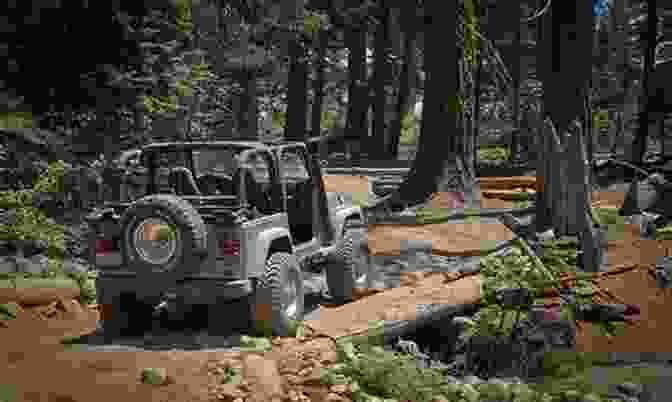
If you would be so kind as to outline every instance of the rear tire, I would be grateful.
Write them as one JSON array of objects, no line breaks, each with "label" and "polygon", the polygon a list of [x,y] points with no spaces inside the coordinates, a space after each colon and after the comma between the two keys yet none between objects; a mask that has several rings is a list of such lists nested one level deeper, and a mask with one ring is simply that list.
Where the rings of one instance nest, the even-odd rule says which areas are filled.
[{"label": "rear tire", "polygon": [[285,337],[290,336],[293,328],[303,317],[304,311],[304,295],[302,277],[302,273],[296,260],[291,254],[282,252],[272,253],[266,263],[266,269],[263,277],[260,281],[255,292],[253,319],[255,330],[262,333]]}]

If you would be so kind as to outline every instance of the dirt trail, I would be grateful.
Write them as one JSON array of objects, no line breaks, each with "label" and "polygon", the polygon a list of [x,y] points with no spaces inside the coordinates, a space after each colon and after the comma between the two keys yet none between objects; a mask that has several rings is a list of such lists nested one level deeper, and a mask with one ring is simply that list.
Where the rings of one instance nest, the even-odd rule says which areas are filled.
[{"label": "dirt trail", "polygon": [[[267,389],[281,389],[287,400],[310,401],[350,401],[347,389],[339,388],[330,389],[319,384],[319,369],[336,361],[333,341],[308,328],[302,339],[275,339],[273,351],[267,353],[262,361],[246,358],[248,354],[223,351],[107,352],[65,350],[59,343],[62,338],[93,332],[99,313],[94,309],[78,309],[69,303],[51,310],[51,318],[43,319],[45,312],[38,313],[38,309],[27,309],[5,327],[0,327],[0,385],[13,385],[17,393],[17,401],[77,402],[162,401],[168,402],[234,400],[256,394],[261,402]],[[593,335],[588,324],[581,325],[578,340],[578,350],[611,351],[667,351],[672,324],[668,319],[667,296],[655,289],[655,283],[646,269],[672,245],[672,241],[640,240],[635,226],[625,232],[624,238],[610,242],[608,258],[610,266],[633,264],[643,268],[604,279],[601,283],[620,298],[641,307],[643,318],[612,343]],[[342,307],[321,307],[320,320],[307,322],[309,326],[333,336],[356,333],[368,329],[370,321],[404,319],[413,317],[417,305],[437,303],[469,303],[480,298],[480,276],[474,275],[454,280],[446,285],[447,274],[417,274],[402,287],[384,292],[366,291],[358,301]],[[150,367],[163,367],[171,380],[165,385],[153,386],[140,383],[140,370]],[[246,367],[245,383],[239,387],[221,384],[227,366]],[[599,193],[594,199],[617,207],[620,203],[616,194]],[[471,232],[473,249],[480,249],[484,230]],[[254,382],[255,373],[271,373],[266,380]],[[397,237],[382,245],[383,249],[399,242]],[[453,237],[455,232],[445,231],[442,236]]]}]

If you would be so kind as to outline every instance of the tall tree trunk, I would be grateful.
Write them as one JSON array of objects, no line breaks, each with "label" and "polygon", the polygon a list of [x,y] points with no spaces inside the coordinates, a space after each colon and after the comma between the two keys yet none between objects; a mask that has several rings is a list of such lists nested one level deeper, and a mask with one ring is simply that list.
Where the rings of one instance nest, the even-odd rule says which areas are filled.
[{"label": "tall tree trunk", "polygon": [[542,49],[545,54],[540,74],[544,87],[544,98],[546,117],[543,130],[544,154],[545,163],[542,167],[544,174],[541,187],[544,194],[543,200],[554,229],[557,235],[575,235],[579,237],[584,269],[597,270],[601,262],[602,245],[597,242],[599,236],[592,220],[591,193],[588,181],[589,169],[585,147],[582,122],[583,118],[585,89],[591,78],[591,66],[593,17],[591,3],[580,0],[552,4],[548,17],[550,21],[545,26]]},{"label": "tall tree trunk", "polygon": [[450,146],[452,137],[457,135],[457,106],[458,84],[456,77],[458,51],[456,34],[457,14],[457,0],[448,1],[428,0],[425,4],[424,45],[424,68],[426,75],[422,120],[417,153],[408,176],[399,189],[398,197],[403,205],[412,205],[424,201],[436,191],[449,166],[458,155]]},{"label": "tall tree trunk", "polygon": [[367,76],[366,53],[366,31],[362,24],[358,26],[353,27],[345,33],[346,41],[349,53],[348,60],[348,73],[349,79],[348,100],[347,117],[345,137],[351,155],[355,160],[359,159],[361,147],[368,139],[368,124],[367,114],[369,103]]},{"label": "tall tree trunk", "polygon": [[[516,26],[512,50],[512,72],[513,84],[511,96],[513,116],[513,130],[511,138],[511,144],[510,157],[513,162],[519,159],[520,145],[520,96],[521,66],[520,60],[521,52],[521,33],[522,27],[519,21]],[[522,18],[522,11],[520,6],[518,6],[518,19]]]},{"label": "tall tree trunk", "polygon": [[[311,108],[311,137],[319,137],[322,133],[321,128],[324,97],[325,74],[326,62],[326,54],[328,38],[328,31],[321,29],[317,36],[317,51],[315,63],[315,79],[313,82],[313,102]],[[321,159],[327,159],[327,150],[326,143],[320,142],[319,150]]]},{"label": "tall tree trunk", "polygon": [[300,141],[306,139],[307,117],[308,104],[307,95],[308,89],[307,85],[308,77],[308,68],[305,50],[300,42],[299,34],[295,31],[287,28],[298,23],[303,13],[304,0],[283,0],[281,4],[280,13],[280,22],[287,26],[284,35],[284,49],[288,54],[290,59],[288,85],[287,120],[284,135],[286,140]]},{"label": "tall tree trunk", "polygon": [[375,48],[374,53],[375,61],[373,82],[374,94],[374,98],[373,109],[374,115],[372,127],[373,135],[369,145],[369,154],[378,159],[385,159],[391,157],[386,151],[390,148],[386,141],[387,137],[386,132],[386,109],[388,97],[386,87],[389,82],[390,66],[388,61],[389,47],[389,31],[388,26],[390,15],[390,10],[388,5],[382,2],[381,9],[380,22],[375,31]]},{"label": "tall tree trunk", "polygon": [[306,133],[308,106],[307,92],[308,72],[305,50],[298,40],[294,39],[289,43],[290,61],[289,81],[288,88],[287,122],[284,135],[287,140],[300,141],[306,139]]},{"label": "tall tree trunk", "polygon": [[640,100],[641,107],[638,116],[638,127],[636,135],[631,147],[632,153],[629,157],[630,161],[634,164],[641,164],[647,147],[650,108],[653,106],[649,103],[650,97],[650,79],[653,71],[655,60],[655,51],[657,31],[657,21],[658,21],[656,0],[647,0],[647,22],[646,39],[642,38],[642,46],[645,50],[644,55],[644,64],[642,84],[642,90]]},{"label": "tall tree trunk", "polygon": [[[483,64],[481,57],[479,56],[474,78],[474,98],[472,114],[473,118],[473,127],[472,142],[473,140],[472,159],[476,167],[478,163],[478,143],[480,132],[480,122],[481,94],[480,90],[482,78]],[[481,46],[481,52],[482,50],[482,44]]]},{"label": "tall tree trunk", "polygon": [[616,104],[616,132],[613,137],[611,147],[613,150],[617,145],[617,140],[621,137],[626,119],[626,104],[632,100],[628,97],[631,87],[629,70],[631,61],[629,45],[628,47],[627,42],[629,27],[628,18],[626,14],[626,10],[629,6],[629,0],[614,0],[613,8],[614,34],[609,38],[613,38],[613,43],[611,47],[615,54],[614,68],[621,83],[621,88],[618,88],[624,93],[623,102]]},{"label": "tall tree trunk", "polygon": [[243,93],[240,97],[240,112],[238,121],[240,129],[239,132],[239,138],[243,139],[254,140],[258,140],[257,126],[258,128],[258,107],[256,93],[256,73],[252,70],[245,70],[239,73],[240,79],[240,83],[243,88]]},{"label": "tall tree trunk", "polygon": [[[402,70],[400,74],[399,85],[396,107],[396,115],[391,124],[390,131],[391,141],[389,145],[390,156],[398,157],[399,140],[401,135],[403,120],[407,113],[411,112],[416,100],[415,89],[416,88],[417,64],[415,48],[416,44],[416,36],[413,24],[408,23],[403,25],[404,30],[403,35],[403,63]],[[408,13],[410,6],[406,6],[406,9],[402,9],[404,13]],[[412,9],[413,15],[416,9]]]}]

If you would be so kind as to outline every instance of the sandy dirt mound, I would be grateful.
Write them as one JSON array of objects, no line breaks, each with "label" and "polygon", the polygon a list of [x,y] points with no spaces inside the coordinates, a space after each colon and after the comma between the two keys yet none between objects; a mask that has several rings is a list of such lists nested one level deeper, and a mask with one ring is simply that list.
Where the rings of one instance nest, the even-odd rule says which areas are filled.
[{"label": "sandy dirt mound", "polygon": [[325,191],[330,192],[360,193],[365,194],[369,192],[369,179],[365,176],[343,175],[323,175],[323,181],[325,185]]},{"label": "sandy dirt mound", "polygon": [[60,299],[74,299],[80,296],[80,289],[74,286],[71,288],[49,288],[45,287],[25,288],[14,289],[12,288],[0,288],[0,304],[10,302],[16,302],[29,305],[44,305]]},{"label": "sandy dirt mound", "polygon": [[535,176],[513,176],[509,177],[482,177],[478,179],[480,188],[490,190],[510,190],[520,188],[525,188],[536,189],[536,185],[537,181]]},{"label": "sandy dirt mound", "polygon": [[594,206],[598,207],[615,208],[620,208],[623,204],[625,194],[621,192],[617,191],[598,191],[593,193],[592,200]]},{"label": "sandy dirt mound", "polygon": [[452,222],[437,224],[407,226],[409,225],[369,225],[369,245],[372,255],[398,255],[402,242],[413,240],[432,241],[432,253],[445,256],[475,256],[486,250],[490,250],[499,243],[514,239],[514,234],[502,224],[495,222],[481,222],[476,220],[469,222]]},{"label": "sandy dirt mound", "polygon": [[[323,179],[326,191],[331,192],[341,192],[357,194],[365,194],[369,193],[369,179],[365,176],[337,175],[325,175]],[[530,181],[528,177],[519,178],[514,176],[510,181],[503,180],[509,178],[483,178],[486,182],[485,186],[481,185],[481,189],[493,189],[502,188],[506,190],[521,188],[526,188]],[[495,191],[492,194],[482,191],[481,204],[481,208],[486,209],[506,209],[515,207],[512,202],[498,199],[498,195]],[[451,193],[436,193],[431,201],[431,208],[452,208],[453,202],[453,197]],[[521,187],[521,183],[526,185]]]}]

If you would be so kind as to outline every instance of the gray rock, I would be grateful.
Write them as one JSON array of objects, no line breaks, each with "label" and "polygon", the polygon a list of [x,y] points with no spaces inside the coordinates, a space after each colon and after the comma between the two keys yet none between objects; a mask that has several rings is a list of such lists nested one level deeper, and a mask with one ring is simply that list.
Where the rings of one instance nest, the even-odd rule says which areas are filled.
[{"label": "gray rock", "polygon": [[0,257],[0,274],[6,274],[15,273],[16,271],[16,265],[13,257],[7,256],[2,256],[4,257]]},{"label": "gray rock", "polygon": [[400,245],[400,249],[404,252],[425,252],[431,255],[432,249],[432,242],[427,240],[403,240]]},{"label": "gray rock", "polygon": [[40,275],[46,272],[48,265],[42,259],[33,257],[31,258],[19,257],[15,257],[16,267],[17,272],[18,272],[30,275]]},{"label": "gray rock", "polygon": [[498,378],[491,378],[487,380],[487,383],[491,384],[507,386],[511,384],[502,379]]},{"label": "gray rock", "polygon": [[16,209],[9,209],[11,210],[7,210],[0,212],[0,224],[9,225],[16,225],[17,223],[17,214]]},{"label": "gray rock", "polygon": [[0,241],[0,256],[7,256],[14,255],[14,250],[10,242],[6,241]]},{"label": "gray rock", "polygon": [[458,269],[461,274],[470,274],[478,272],[480,272],[481,269],[480,264],[464,264]]},{"label": "gray rock", "polygon": [[84,265],[75,261],[71,260],[68,259],[63,262],[63,271],[67,274],[82,274],[87,272],[88,270],[87,266]]},{"label": "gray rock", "polygon": [[458,326],[459,328],[463,329],[467,327],[475,324],[474,320],[468,317],[461,316],[457,316],[452,319],[452,323]]},{"label": "gray rock", "polygon": [[662,289],[666,289],[672,286],[672,258],[667,256],[657,258],[656,267],[655,273],[658,287]]},{"label": "gray rock", "polygon": [[617,386],[618,391],[628,396],[635,397],[639,397],[643,392],[643,385],[630,382],[626,382],[618,385]]},{"label": "gray rock", "polygon": [[451,375],[445,375],[444,378],[449,381],[449,382],[458,384],[462,382],[456,377]]},{"label": "gray rock", "polygon": [[506,377],[504,378],[500,379],[506,383],[511,384],[524,384],[523,380],[521,378],[517,377]]},{"label": "gray rock", "polygon": [[461,382],[466,384],[477,385],[483,383],[484,381],[480,378],[476,376],[472,375],[470,375],[463,377],[461,380]]}]

